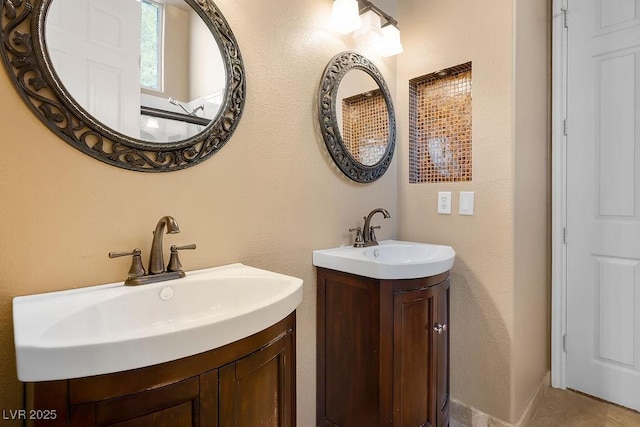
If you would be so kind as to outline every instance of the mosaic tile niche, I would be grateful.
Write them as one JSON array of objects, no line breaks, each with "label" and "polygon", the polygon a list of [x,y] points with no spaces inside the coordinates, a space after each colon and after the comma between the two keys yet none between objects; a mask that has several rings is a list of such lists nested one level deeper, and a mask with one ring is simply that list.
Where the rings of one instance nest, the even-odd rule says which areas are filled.
[{"label": "mosaic tile niche", "polygon": [[343,99],[342,104],[343,125],[342,126],[343,140],[346,147],[353,157],[361,163],[368,166],[374,165],[381,160],[386,150],[389,137],[389,131],[388,112],[385,100],[381,90],[377,89]]},{"label": "mosaic tile niche", "polygon": [[463,182],[472,180],[472,64],[469,62],[410,80],[410,89],[409,176],[409,183]]}]

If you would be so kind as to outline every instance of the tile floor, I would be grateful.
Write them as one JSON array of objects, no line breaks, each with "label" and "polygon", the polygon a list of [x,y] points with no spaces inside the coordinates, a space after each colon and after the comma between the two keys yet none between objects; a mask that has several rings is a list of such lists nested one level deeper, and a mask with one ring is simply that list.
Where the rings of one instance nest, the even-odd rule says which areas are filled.
[{"label": "tile floor", "polygon": [[640,427],[640,413],[629,410],[566,389],[566,391],[550,388],[546,392],[532,418],[531,423],[526,427]]},{"label": "tile floor", "polygon": [[[547,388],[540,398],[538,407],[534,411],[529,422],[520,427],[640,427],[640,413],[636,412],[569,390],[563,390]],[[468,417],[467,423],[451,418],[450,427],[491,427],[509,425],[495,420],[489,420],[486,416]]]}]

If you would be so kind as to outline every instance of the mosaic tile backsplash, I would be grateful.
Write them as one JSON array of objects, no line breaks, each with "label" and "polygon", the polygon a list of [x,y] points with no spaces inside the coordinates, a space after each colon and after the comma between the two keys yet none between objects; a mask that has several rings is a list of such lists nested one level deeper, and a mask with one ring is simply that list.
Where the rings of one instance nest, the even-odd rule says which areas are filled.
[{"label": "mosaic tile backsplash", "polygon": [[353,157],[362,164],[369,166],[375,165],[382,159],[387,147],[389,135],[389,123],[387,106],[382,92],[378,89],[343,99],[342,103],[343,125],[342,136],[345,145]]},{"label": "mosaic tile backsplash", "polygon": [[409,177],[410,183],[435,182],[463,182],[472,180],[472,71],[471,62],[470,62],[410,80],[410,129],[409,142],[410,170]]}]

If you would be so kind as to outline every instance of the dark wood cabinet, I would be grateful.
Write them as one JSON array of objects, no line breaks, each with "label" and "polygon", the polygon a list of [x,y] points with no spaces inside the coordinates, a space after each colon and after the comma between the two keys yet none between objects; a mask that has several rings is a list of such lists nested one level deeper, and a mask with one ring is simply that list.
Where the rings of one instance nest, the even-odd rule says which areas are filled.
[{"label": "dark wood cabinet", "polygon": [[377,280],[318,267],[318,357],[317,426],[348,427],[368,426],[437,427],[447,426],[449,422],[449,272],[426,278],[401,280]]},{"label": "dark wood cabinet", "polygon": [[[187,426],[234,427],[255,426],[292,427],[296,426],[295,373],[295,312],[278,323],[256,334],[226,346],[179,360],[129,371],[84,378],[27,384],[27,416],[34,414],[28,425],[54,427],[60,426],[177,427]],[[38,414],[43,418],[46,413],[49,419],[36,419]]]},{"label": "dark wood cabinet", "polygon": [[267,426],[282,427],[295,425],[295,403],[290,400],[295,398],[294,381],[294,372],[288,364],[288,358],[293,357],[293,342],[285,337],[271,343],[262,350],[226,366],[220,368],[220,396],[219,401],[220,417],[220,426]]}]

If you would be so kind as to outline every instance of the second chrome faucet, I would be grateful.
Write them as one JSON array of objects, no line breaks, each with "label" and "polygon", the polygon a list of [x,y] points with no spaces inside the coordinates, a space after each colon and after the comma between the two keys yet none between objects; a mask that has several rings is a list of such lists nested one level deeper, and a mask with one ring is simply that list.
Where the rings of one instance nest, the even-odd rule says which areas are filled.
[{"label": "second chrome faucet", "polygon": [[169,216],[163,216],[158,222],[156,226],[150,252],[148,268],[148,274],[144,269],[141,258],[141,253],[140,249],[135,249],[131,252],[110,252],[108,257],[113,258],[122,256],[133,255],[132,263],[125,285],[138,285],[180,278],[185,276],[182,266],[178,258],[178,251],[188,249],[197,249],[195,244],[180,246],[173,245],[171,248],[171,257],[166,269],[164,265],[163,248],[163,236],[165,228],[167,234],[175,234],[180,232],[179,226],[173,217]]},{"label": "second chrome faucet", "polygon": [[381,226],[371,226],[371,220],[373,216],[377,213],[381,213],[384,218],[390,218],[390,214],[386,209],[380,208],[376,208],[369,213],[364,219],[364,225],[362,230],[360,227],[350,229],[350,231],[356,231],[356,238],[353,247],[365,247],[378,245],[375,233],[375,229],[379,229]]}]

